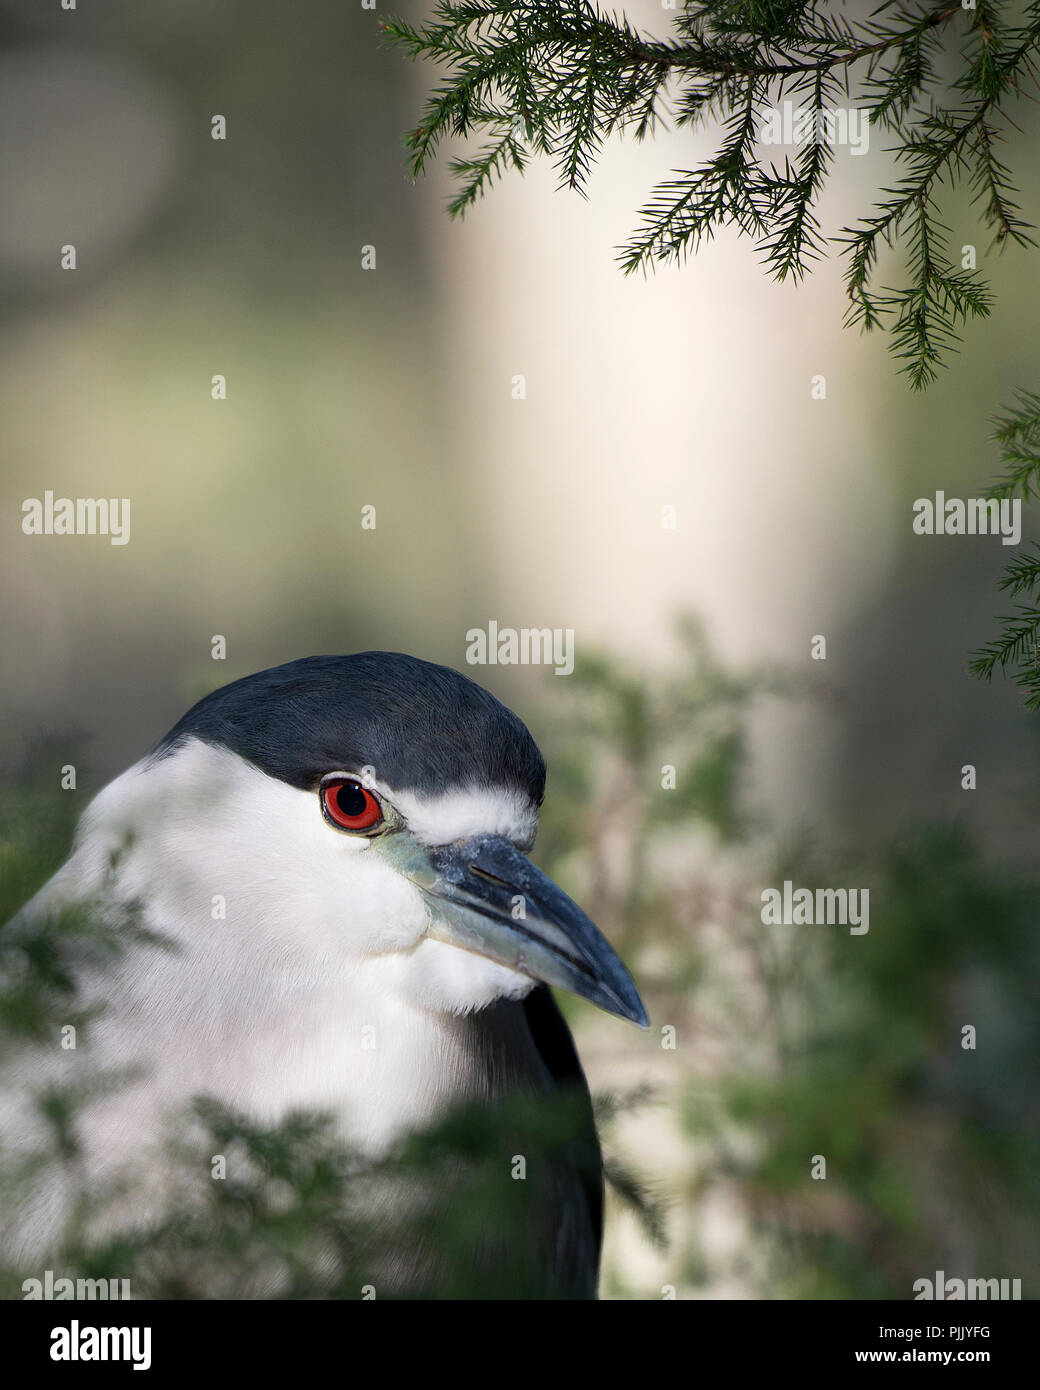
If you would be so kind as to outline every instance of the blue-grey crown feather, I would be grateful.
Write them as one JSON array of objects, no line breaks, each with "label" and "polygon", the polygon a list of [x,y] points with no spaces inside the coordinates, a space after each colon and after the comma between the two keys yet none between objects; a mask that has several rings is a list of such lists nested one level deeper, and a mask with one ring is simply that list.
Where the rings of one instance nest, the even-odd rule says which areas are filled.
[{"label": "blue-grey crown feather", "polygon": [[517,790],[539,803],[544,790],[546,764],[524,723],[486,690],[453,669],[398,653],[366,652],[357,654],[316,656],[298,660],[237,680],[200,700],[157,745],[156,756],[165,756],[190,736],[230,749],[270,775],[302,789],[313,789],[325,772],[373,767],[376,778],[390,786],[434,794],[461,787],[484,786]]}]

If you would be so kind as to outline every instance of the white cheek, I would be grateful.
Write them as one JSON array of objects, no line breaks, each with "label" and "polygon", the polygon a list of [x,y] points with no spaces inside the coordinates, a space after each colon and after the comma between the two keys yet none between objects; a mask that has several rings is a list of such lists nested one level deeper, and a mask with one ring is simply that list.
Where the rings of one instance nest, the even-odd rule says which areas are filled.
[{"label": "white cheek", "polygon": [[418,887],[393,869],[373,847],[337,847],[337,852],[328,868],[328,873],[309,883],[303,890],[310,899],[311,909],[325,918],[327,931],[349,952],[367,956],[410,949],[419,942],[428,928],[430,919],[423,895]]},{"label": "white cheek", "polygon": [[524,997],[537,984],[532,978],[481,956],[432,939],[426,939],[409,955],[400,988],[412,1002],[436,1011],[462,1014],[481,1009],[502,998],[517,999]]}]

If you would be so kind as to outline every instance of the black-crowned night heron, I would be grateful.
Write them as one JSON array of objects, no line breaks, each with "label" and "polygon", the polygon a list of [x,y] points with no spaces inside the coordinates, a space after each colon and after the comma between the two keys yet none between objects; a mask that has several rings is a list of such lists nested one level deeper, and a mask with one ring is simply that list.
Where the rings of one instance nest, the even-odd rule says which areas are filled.
[{"label": "black-crowned night heron", "polygon": [[[546,986],[557,985],[644,1027],[647,1015],[625,967],[588,917],[529,860],[545,781],[545,762],[525,725],[488,692],[451,669],[403,655],[374,652],[303,659],[236,681],[200,701],[149,754],[101,791],[85,811],[71,857],[20,917],[89,901],[110,920],[133,912],[177,949],[131,951],[94,988],[105,1010],[90,1032],[91,1062],[104,1067],[141,1066],[141,1077],[96,1102],[84,1116],[84,1160],[99,1183],[131,1157],[139,1170],[154,1162],[153,1198],[160,1200],[163,1178],[157,1154],[176,1115],[197,1095],[208,1095],[258,1120],[275,1121],[302,1109],[333,1113],[344,1138],[360,1152],[378,1153],[459,1102],[577,1085],[589,1097],[569,1032]],[[598,1171],[562,1171],[553,1187],[555,1210],[544,1214],[545,1288],[594,1295],[599,1260],[602,1176]],[[58,1191],[24,1214],[16,1242],[23,1253],[42,1246],[63,1209]],[[597,1143],[589,1106],[587,1140]]]}]

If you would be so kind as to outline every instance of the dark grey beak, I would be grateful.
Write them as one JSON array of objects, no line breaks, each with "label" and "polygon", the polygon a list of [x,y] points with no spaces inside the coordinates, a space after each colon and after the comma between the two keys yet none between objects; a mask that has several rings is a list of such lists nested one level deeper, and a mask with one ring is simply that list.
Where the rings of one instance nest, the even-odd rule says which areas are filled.
[{"label": "dark grey beak", "polygon": [[628,972],[604,936],[573,901],[503,836],[483,835],[449,846],[430,847],[412,839],[399,867],[428,897],[432,919],[430,935],[528,974],[535,979],[568,990],[625,1019],[647,1028],[649,1018]]}]

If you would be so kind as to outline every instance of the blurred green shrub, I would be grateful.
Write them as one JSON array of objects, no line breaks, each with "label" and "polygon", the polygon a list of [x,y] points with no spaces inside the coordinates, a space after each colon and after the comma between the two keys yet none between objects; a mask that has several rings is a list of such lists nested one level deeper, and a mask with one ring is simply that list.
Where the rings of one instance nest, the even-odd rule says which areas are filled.
[{"label": "blurred green shrub", "polygon": [[[1001,865],[983,861],[962,829],[927,825],[899,842],[855,849],[785,842],[746,802],[747,721],[756,698],[798,689],[782,672],[734,674],[721,668],[698,625],[683,625],[687,659],[674,679],[642,677],[603,657],[580,668],[553,756],[542,854],[561,878],[583,879],[600,919],[624,945],[655,1022],[676,1025],[679,1045],[652,1064],[652,1074],[689,1146],[684,1170],[672,1174],[671,1207],[693,1212],[722,1195],[744,1213],[744,1247],[728,1269],[712,1265],[682,1219],[669,1258],[672,1282],[708,1289],[732,1278],[758,1297],[911,1298],[914,1279],[935,1274],[1020,1277],[1028,1294],[1040,1281],[1040,950],[1037,886]],[[856,885],[871,889],[871,930],[859,938],[832,926],[764,926],[760,920],[761,890],[787,879],[806,887]],[[677,875],[666,853],[678,828],[687,837],[690,867]],[[678,763],[676,790],[661,789],[664,763]],[[825,1181],[810,1176],[815,1154],[827,1158]],[[976,1028],[975,1049],[962,1047],[962,1029]]]}]

